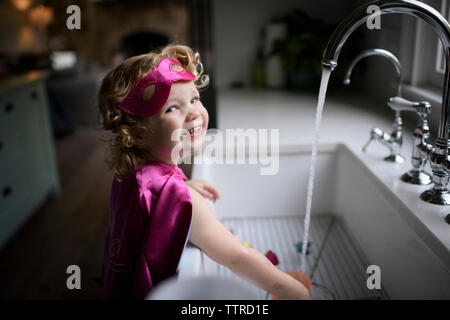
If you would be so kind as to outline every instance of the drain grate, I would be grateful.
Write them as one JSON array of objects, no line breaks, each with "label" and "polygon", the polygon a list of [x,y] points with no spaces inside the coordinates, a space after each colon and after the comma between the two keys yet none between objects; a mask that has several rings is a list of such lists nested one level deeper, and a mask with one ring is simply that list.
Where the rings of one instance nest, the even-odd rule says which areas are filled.
[{"label": "drain grate", "polygon": [[[366,269],[370,264],[358,246],[339,219],[332,215],[313,215],[311,219],[309,240],[312,244],[306,263],[306,274],[311,277],[313,284],[311,294],[313,299],[387,299],[388,297],[384,290],[369,290],[366,286],[366,280],[368,276]],[[300,270],[301,262],[301,253],[297,252],[294,244],[303,240],[303,217],[284,217],[268,218],[229,218],[221,220],[228,229],[241,241],[250,243],[254,248],[264,254],[270,249],[278,256],[280,264],[276,266],[281,270]],[[235,274],[225,267],[216,263],[202,252],[202,266],[204,274],[234,279],[243,281]],[[261,299],[267,299],[269,295],[263,290],[244,280],[245,285]]]}]

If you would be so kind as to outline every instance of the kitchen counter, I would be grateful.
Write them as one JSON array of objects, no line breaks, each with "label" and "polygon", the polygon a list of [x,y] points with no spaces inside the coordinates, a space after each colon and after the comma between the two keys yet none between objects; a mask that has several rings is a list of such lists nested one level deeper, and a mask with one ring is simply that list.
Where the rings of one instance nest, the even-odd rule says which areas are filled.
[{"label": "kitchen counter", "polygon": [[17,88],[21,88],[27,85],[33,84],[37,81],[45,80],[48,76],[48,71],[34,70],[25,73],[8,76],[0,80],[0,96],[8,92]]},{"label": "kitchen counter", "polygon": [[[398,178],[405,172],[411,169],[412,133],[416,123],[405,119],[402,155],[407,159],[402,165],[382,161],[389,153],[388,149],[376,141],[372,142],[365,153],[360,149],[368,141],[370,128],[378,127],[391,133],[394,113],[387,105],[380,105],[359,94],[346,94],[333,92],[327,96],[324,108],[319,144],[327,144],[344,143],[358,158],[382,187],[384,197],[395,205],[399,214],[450,270],[450,227],[444,220],[445,216],[450,213],[450,206],[441,206],[425,203],[418,196],[433,185],[417,186],[404,183]],[[279,129],[280,144],[312,144],[317,100],[317,95],[268,90],[230,90],[218,91],[218,126],[220,130],[236,128]],[[431,172],[428,163],[425,171]]]},{"label": "kitchen counter", "polygon": [[57,164],[54,149],[54,143],[49,113],[46,85],[45,81],[48,75],[46,71],[31,71],[21,75],[11,76],[0,83],[0,175],[0,187],[2,194],[0,201],[0,248],[4,246],[17,230],[24,224],[46,199],[50,195],[56,196],[60,194],[60,187]]}]

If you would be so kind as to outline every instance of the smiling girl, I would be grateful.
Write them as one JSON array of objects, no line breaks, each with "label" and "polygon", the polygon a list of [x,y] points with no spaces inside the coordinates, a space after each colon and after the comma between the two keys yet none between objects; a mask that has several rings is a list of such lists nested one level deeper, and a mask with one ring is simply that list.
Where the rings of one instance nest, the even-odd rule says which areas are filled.
[{"label": "smiling girl", "polygon": [[[119,298],[144,299],[159,282],[177,274],[180,259],[188,240],[212,259],[265,290],[283,299],[309,299],[309,292],[302,284],[277,268],[261,253],[242,244],[215,216],[205,197],[215,201],[221,197],[214,186],[203,180],[189,181],[177,164],[180,156],[186,156],[182,152],[192,153],[202,147],[209,119],[208,114],[201,102],[198,89],[208,85],[208,78],[204,73],[199,57],[188,46],[170,45],[161,50],[127,59],[106,76],[100,89],[99,102],[104,129],[110,131],[112,139],[109,147],[108,162],[114,173],[111,192],[109,223],[106,238],[101,297],[105,299]],[[189,150],[181,149],[182,153],[174,152],[180,144],[188,141]]]}]

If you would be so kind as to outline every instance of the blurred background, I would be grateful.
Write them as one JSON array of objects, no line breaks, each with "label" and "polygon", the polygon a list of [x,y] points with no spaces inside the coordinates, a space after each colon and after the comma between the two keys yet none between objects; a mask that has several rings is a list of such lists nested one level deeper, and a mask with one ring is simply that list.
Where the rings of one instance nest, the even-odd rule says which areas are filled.
[{"label": "blurred background", "polygon": [[[209,128],[223,129],[229,125],[221,119],[237,120],[242,116],[239,103],[229,106],[220,103],[222,97],[245,91],[255,95],[269,91],[289,95],[317,95],[321,76],[320,60],[329,37],[338,23],[355,8],[367,2],[362,0],[245,0],[82,0],[0,0],[0,192],[0,299],[98,299],[109,205],[109,194],[112,176],[105,164],[105,134],[101,128],[96,100],[103,76],[127,57],[147,52],[171,42],[185,44],[200,52],[206,73],[210,75],[210,85],[202,94],[202,101],[210,116]],[[360,29],[353,34],[342,51],[340,64],[345,66],[363,49],[379,47],[389,50],[399,57],[404,65],[405,89],[412,98],[427,96],[434,104],[439,105],[443,70],[436,37],[426,36],[433,31],[409,17],[383,16],[381,30]],[[329,95],[351,99],[356,94],[381,103],[388,117],[392,116],[385,107],[387,96],[395,94],[395,71],[390,64],[374,58],[372,62],[364,61],[354,70],[351,87],[343,87],[342,81],[345,68],[338,68],[330,80]],[[68,290],[66,286],[66,267],[77,264],[82,270],[82,290]],[[429,0],[430,4],[441,10],[443,0]],[[75,28],[77,11],[71,5],[79,7],[80,27]],[[430,118],[436,122],[438,110]],[[191,168],[183,167],[189,177]],[[424,52],[419,48],[433,48]]]}]

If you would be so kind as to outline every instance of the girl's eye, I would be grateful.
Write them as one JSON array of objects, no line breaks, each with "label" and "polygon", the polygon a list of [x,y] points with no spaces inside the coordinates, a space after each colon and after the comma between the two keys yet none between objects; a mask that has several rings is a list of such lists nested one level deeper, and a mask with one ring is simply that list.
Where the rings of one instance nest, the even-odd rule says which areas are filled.
[{"label": "girl's eye", "polygon": [[176,110],[177,107],[175,106],[173,106],[169,108],[166,110],[166,113],[172,112]]},{"label": "girl's eye", "polygon": [[192,104],[196,102],[200,100],[199,99],[198,97],[194,97],[191,101],[191,105]]}]

